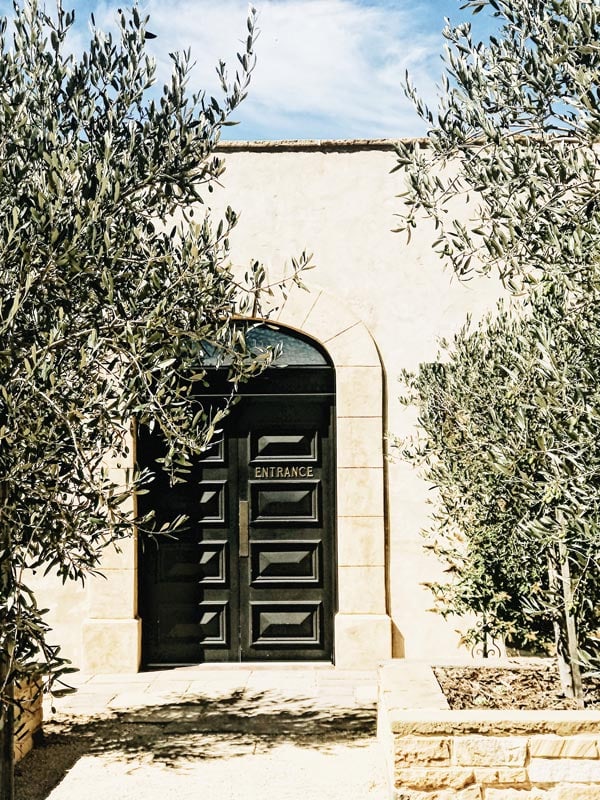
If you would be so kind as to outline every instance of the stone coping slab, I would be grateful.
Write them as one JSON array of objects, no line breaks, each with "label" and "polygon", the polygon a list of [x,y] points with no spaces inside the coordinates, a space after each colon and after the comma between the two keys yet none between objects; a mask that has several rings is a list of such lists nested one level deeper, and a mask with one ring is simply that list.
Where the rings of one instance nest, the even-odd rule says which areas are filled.
[{"label": "stone coping slab", "polygon": [[421,736],[451,734],[529,734],[534,733],[567,736],[585,733],[594,734],[600,733],[600,711],[541,711],[473,710],[441,711],[423,710],[419,712],[399,710],[388,707],[388,712],[391,731],[398,735],[417,735]]}]

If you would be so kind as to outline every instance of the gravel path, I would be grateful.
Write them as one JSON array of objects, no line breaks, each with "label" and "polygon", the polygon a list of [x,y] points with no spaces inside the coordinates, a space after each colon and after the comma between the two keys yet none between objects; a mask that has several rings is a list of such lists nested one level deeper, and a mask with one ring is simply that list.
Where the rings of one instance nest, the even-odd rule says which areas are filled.
[{"label": "gravel path", "polygon": [[168,766],[139,759],[123,762],[111,756],[87,756],[80,758],[57,788],[48,796],[48,800],[73,800],[80,797],[86,800],[137,800],[141,798],[167,800],[236,800],[271,797],[284,800],[379,800],[385,796],[379,778],[378,755],[372,742],[366,741],[361,744],[337,745],[324,752],[318,749],[304,749],[292,744],[276,745],[267,752],[226,756],[213,760],[177,761]]},{"label": "gravel path", "polygon": [[373,676],[332,670],[246,670],[218,672],[214,669],[195,672],[176,671],[136,677],[127,685],[98,676],[85,679],[76,695],[60,701],[57,712],[45,723],[45,744],[31,752],[18,767],[17,800],[169,800],[264,800],[264,796],[285,800],[386,800],[383,759],[375,736],[375,710]]}]

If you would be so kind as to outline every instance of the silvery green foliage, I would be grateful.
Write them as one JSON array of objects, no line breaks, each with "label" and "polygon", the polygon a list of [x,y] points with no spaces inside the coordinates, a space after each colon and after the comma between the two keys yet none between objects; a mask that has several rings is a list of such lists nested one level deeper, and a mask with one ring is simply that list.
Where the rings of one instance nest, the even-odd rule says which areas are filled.
[{"label": "silvery green foliage", "polygon": [[148,92],[155,79],[154,61],[146,54],[147,20],[136,6],[130,13],[119,11],[116,36],[93,29],[89,45],[80,56],[74,56],[67,40],[74,16],[59,6],[52,17],[34,0],[15,1],[12,35],[3,19],[0,28],[0,649],[0,700],[13,681],[40,671],[55,677],[68,669],[50,643],[43,615],[29,586],[31,571],[56,573],[64,580],[80,580],[97,571],[103,547],[130,532],[133,518],[125,502],[148,476],[129,474],[126,481],[106,464],[130,463],[126,434],[132,422],[159,427],[168,444],[165,466],[175,480],[181,480],[191,453],[202,451],[220,420],[209,415],[192,388],[203,381],[203,346],[219,351],[230,366],[231,389],[269,360],[247,357],[242,330],[230,324],[234,313],[252,307],[265,282],[264,270],[257,263],[249,270],[247,287],[235,284],[228,258],[228,238],[237,216],[230,208],[214,223],[203,210],[203,197],[224,170],[214,150],[222,127],[245,96],[254,60],[254,13],[249,14],[247,37],[234,79],[229,80],[223,64],[218,65],[224,100],[189,93],[186,87],[191,67],[189,53],[172,55],[172,76],[154,99]]},{"label": "silvery green foliage", "polygon": [[475,326],[467,324],[443,349],[437,363],[423,366],[417,375],[404,374],[407,390],[404,401],[418,406],[420,435],[411,442],[398,443],[406,457],[422,466],[425,477],[437,488],[432,528],[427,533],[427,546],[445,562],[450,581],[432,585],[438,610],[444,614],[476,613],[477,621],[464,640],[472,646],[487,639],[505,640],[514,647],[546,652],[553,650],[556,625],[562,626],[565,609],[561,586],[549,579],[548,562],[560,563],[559,552],[566,544],[573,590],[573,606],[567,610],[577,626],[579,648],[593,655],[600,622],[598,587],[600,579],[600,444],[600,297],[597,292],[584,306],[574,307],[572,297],[552,284],[542,283],[533,291],[528,312],[504,306]]},{"label": "silvery green foliage", "polygon": [[[495,12],[500,30],[487,44],[473,40],[469,24],[446,28],[445,78],[437,110],[425,106],[410,83],[406,89],[429,128],[426,148],[407,143],[398,147],[398,166],[407,170],[408,182],[400,228],[410,232],[423,213],[434,220],[439,234],[435,248],[463,277],[473,270],[498,272],[509,283],[519,284],[523,274],[539,274],[555,267],[565,274],[574,274],[597,261],[599,252],[600,208],[598,201],[598,142],[600,134],[600,6],[593,0],[472,0],[465,5],[476,13],[484,8]],[[459,198],[468,202],[467,213],[456,219],[451,206]]]},{"label": "silvery green foliage", "polygon": [[563,679],[566,689],[580,695],[579,666],[598,667],[600,518],[598,504],[600,457],[599,371],[600,209],[598,205],[598,138],[600,131],[600,7],[597,2],[577,1],[472,0],[466,4],[475,13],[492,9],[500,29],[486,44],[473,41],[469,25],[445,29],[447,78],[435,113],[424,106],[411,86],[406,89],[430,127],[426,143],[402,144],[398,150],[398,168],[406,170],[407,182],[400,228],[409,234],[422,217],[433,219],[438,235],[434,247],[461,278],[475,272],[498,274],[518,298],[481,322],[475,330],[466,327],[444,350],[438,362],[407,378],[411,399],[421,410],[422,442],[407,449],[406,456],[424,462],[427,475],[439,489],[432,546],[446,562],[453,579],[433,588],[444,613],[477,612],[480,622],[469,634],[472,641],[493,635],[548,648],[553,644],[565,668]]}]

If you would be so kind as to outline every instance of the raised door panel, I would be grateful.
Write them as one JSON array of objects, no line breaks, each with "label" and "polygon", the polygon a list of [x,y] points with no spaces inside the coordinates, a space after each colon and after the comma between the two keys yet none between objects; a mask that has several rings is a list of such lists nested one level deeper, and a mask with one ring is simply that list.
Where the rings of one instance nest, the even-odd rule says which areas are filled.
[{"label": "raised door panel", "polygon": [[322,602],[284,601],[279,602],[259,601],[252,601],[250,608],[252,639],[251,646],[264,653],[273,652],[277,655],[284,649],[296,652],[314,649],[320,652],[323,644],[322,621]]},{"label": "raised door panel", "polygon": [[[320,512],[320,481],[293,481],[282,477],[279,482],[261,481],[250,481],[251,515],[251,523],[256,530],[260,526],[283,526],[288,527],[300,525],[304,526],[309,525],[322,526],[322,516]],[[280,467],[283,476],[285,472],[284,468]]]},{"label": "raised door panel", "polygon": [[252,585],[258,587],[279,588],[283,586],[298,584],[313,586],[320,586],[322,573],[321,558],[322,540],[293,540],[287,541],[275,540],[253,541],[250,546],[250,580]]}]

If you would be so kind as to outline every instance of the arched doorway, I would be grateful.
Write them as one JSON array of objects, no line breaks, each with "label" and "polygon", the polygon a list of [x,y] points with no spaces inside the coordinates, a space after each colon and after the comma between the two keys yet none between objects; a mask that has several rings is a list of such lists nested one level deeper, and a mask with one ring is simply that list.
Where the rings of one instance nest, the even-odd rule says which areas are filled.
[{"label": "arched doorway", "polygon": [[[387,553],[386,540],[385,477],[382,416],[384,376],[377,348],[366,326],[338,299],[319,289],[307,292],[293,285],[283,306],[270,317],[285,331],[303,331],[297,339],[307,341],[326,356],[327,365],[335,368],[335,425],[336,545],[334,653],[336,667],[373,669],[381,660],[391,657],[391,620],[388,614],[386,586]],[[122,542],[118,550],[105,555],[102,566],[105,579],[87,582],[88,614],[82,625],[82,667],[88,673],[137,671],[141,662],[141,624],[138,599],[142,590],[138,566],[137,537]],[[126,484],[132,464],[116,464],[114,473]]]},{"label": "arched doorway", "polygon": [[[153,510],[160,522],[184,513],[189,521],[176,538],[139,539],[139,600],[142,623],[142,661],[145,666],[227,661],[332,660],[336,605],[335,488],[335,371],[324,348],[304,335],[278,325],[261,324],[247,334],[251,347],[279,346],[281,354],[273,366],[241,388],[239,400],[228,416],[211,449],[194,462],[188,481],[171,487],[159,468],[150,492],[139,497],[139,511]],[[161,454],[160,438],[142,432],[137,443],[137,462],[152,469]],[[226,372],[215,364],[205,402],[218,402],[225,392]]]}]

